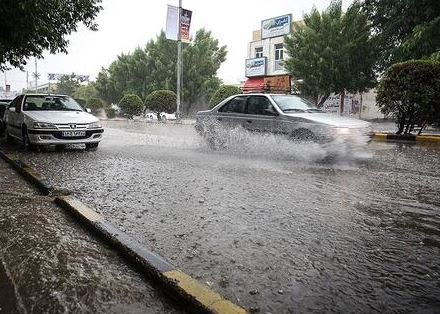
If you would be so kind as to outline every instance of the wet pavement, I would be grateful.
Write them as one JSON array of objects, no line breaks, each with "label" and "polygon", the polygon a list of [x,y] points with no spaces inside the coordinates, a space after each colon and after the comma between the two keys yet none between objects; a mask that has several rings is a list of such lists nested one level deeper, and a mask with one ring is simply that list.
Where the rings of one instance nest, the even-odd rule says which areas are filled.
[{"label": "wet pavement", "polygon": [[[440,148],[428,146],[371,142],[367,151],[357,156],[342,145],[324,146],[292,143],[283,138],[235,133],[231,135],[236,144],[223,151],[211,151],[189,125],[167,125],[136,122],[108,121],[104,140],[97,151],[91,152],[75,149],[59,152],[22,153],[15,146],[6,148],[18,152],[24,160],[46,175],[57,185],[71,190],[84,202],[93,206],[109,220],[189,274],[210,286],[232,301],[252,310],[263,313],[382,312],[438,312],[440,307]],[[339,151],[339,157],[331,163],[322,161],[330,151]]]},{"label": "wet pavement", "polygon": [[163,296],[111,249],[84,229],[73,219],[52,203],[52,199],[40,195],[16,174],[4,161],[0,159],[0,313],[166,313],[182,313],[170,305],[168,299]]}]

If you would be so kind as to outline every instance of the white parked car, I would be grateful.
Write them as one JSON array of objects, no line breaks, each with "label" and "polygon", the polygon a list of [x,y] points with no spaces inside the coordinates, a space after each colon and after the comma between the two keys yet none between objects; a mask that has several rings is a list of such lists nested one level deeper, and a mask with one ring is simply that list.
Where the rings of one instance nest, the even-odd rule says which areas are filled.
[{"label": "white parked car", "polygon": [[[160,118],[162,122],[166,122],[168,120],[176,120],[176,116],[174,113],[170,114],[169,113],[161,112],[160,114]],[[148,113],[146,113],[145,117],[149,120],[157,120],[158,118],[156,113],[152,112]]]},{"label": "white parked car", "polygon": [[8,140],[17,140],[21,141],[26,149],[29,149],[39,145],[55,145],[60,148],[68,144],[85,144],[87,149],[93,149],[97,147],[102,138],[104,131],[99,120],[81,107],[75,100],[68,96],[64,95],[32,94],[24,94],[15,98],[10,104],[8,109],[5,114],[6,130],[6,135]]}]

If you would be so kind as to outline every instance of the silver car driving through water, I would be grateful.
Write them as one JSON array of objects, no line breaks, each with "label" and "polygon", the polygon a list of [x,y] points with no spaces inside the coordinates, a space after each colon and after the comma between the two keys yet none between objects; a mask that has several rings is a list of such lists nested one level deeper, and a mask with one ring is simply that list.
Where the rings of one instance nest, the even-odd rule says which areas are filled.
[{"label": "silver car driving through water", "polygon": [[372,133],[370,123],[360,120],[324,112],[305,99],[294,95],[266,94],[241,94],[229,97],[210,110],[197,112],[195,129],[211,143],[222,141],[218,138],[220,129],[241,127],[249,131],[264,132],[283,134],[294,140],[301,141],[311,141],[323,143],[339,140],[347,142],[354,141],[359,142],[360,137],[368,143],[369,137]]}]

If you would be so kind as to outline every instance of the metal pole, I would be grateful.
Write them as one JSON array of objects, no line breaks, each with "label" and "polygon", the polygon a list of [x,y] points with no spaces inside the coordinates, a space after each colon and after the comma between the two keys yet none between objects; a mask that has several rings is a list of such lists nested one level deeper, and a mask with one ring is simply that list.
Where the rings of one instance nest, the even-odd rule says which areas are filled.
[{"label": "metal pole", "polygon": [[35,58],[35,90],[36,94],[37,92],[38,84],[37,86],[38,81],[38,77],[37,64],[37,58]]},{"label": "metal pole", "polygon": [[177,52],[177,100],[176,98],[177,104],[176,117],[177,121],[180,121],[180,116],[181,94],[181,82],[182,60],[182,56],[181,35],[181,16],[182,4],[182,0],[179,0],[178,19],[178,31]]}]

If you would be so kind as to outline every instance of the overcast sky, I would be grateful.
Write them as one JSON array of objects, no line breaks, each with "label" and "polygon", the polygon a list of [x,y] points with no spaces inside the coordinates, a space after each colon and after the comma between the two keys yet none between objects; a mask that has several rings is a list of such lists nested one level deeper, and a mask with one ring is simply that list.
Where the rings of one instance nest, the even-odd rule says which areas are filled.
[{"label": "overcast sky", "polygon": [[[46,53],[43,60],[38,60],[38,72],[42,75],[38,84],[47,82],[47,73],[70,73],[85,74],[90,75],[93,80],[102,67],[108,67],[118,54],[131,52],[138,46],[142,47],[151,39],[155,38],[161,29],[165,28],[167,4],[178,5],[178,0],[103,0],[103,9],[99,14],[96,20],[99,26],[98,31],[93,32],[80,25],[77,33],[72,34],[69,38],[68,54],[51,55]],[[221,45],[227,45],[227,59],[221,67],[218,73],[219,77],[227,83],[235,83],[244,77],[244,62],[247,52],[247,44],[252,38],[252,31],[260,28],[261,20],[285,14],[291,13],[294,20],[300,20],[305,12],[309,12],[314,5],[320,10],[324,9],[330,4],[330,0],[226,0],[220,1],[198,0],[183,0],[183,7],[193,11],[191,27],[191,35],[198,29],[203,28],[211,31],[214,37],[218,39]],[[7,71],[7,83],[11,85],[11,90],[18,90],[26,86],[26,73],[18,70]],[[34,70],[34,62],[32,58],[24,69],[29,70],[29,81]],[[0,78],[0,85],[4,86],[5,80],[3,73]],[[353,1],[345,0],[344,9]]]}]

